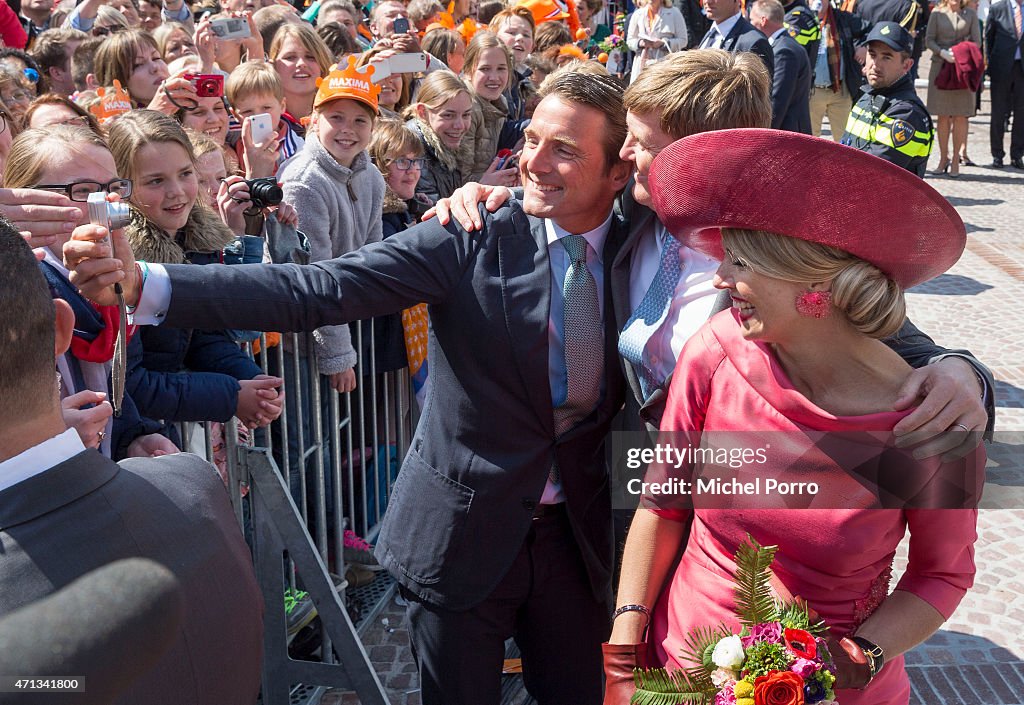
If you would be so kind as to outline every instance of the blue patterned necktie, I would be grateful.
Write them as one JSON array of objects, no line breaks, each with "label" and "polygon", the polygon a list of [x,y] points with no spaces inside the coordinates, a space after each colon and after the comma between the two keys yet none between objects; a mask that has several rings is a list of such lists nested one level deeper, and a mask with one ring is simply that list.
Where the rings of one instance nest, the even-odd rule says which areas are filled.
[{"label": "blue patterned necktie", "polygon": [[618,348],[623,357],[632,364],[638,375],[643,395],[646,400],[662,382],[644,361],[643,352],[650,338],[658,331],[668,312],[670,303],[681,274],[680,242],[670,235],[666,235],[661,254],[658,270],[649,288],[640,304],[627,323],[619,338]]},{"label": "blue patterned necktie", "polygon": [[[599,400],[601,380],[604,366],[603,336],[596,280],[586,265],[588,242],[581,235],[566,235],[559,240],[569,256],[570,264],[563,285],[564,311],[563,325],[565,362],[567,374],[567,393],[565,402],[554,410],[556,435],[561,436],[594,410]],[[551,480],[559,481],[557,470],[552,470]]]}]

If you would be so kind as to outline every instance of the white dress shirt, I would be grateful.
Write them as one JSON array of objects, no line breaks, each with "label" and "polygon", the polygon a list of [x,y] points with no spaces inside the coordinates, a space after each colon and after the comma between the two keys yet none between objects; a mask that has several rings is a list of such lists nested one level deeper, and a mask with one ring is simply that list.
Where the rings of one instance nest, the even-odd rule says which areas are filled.
[{"label": "white dress shirt", "polygon": [[721,48],[725,39],[739,20],[741,14],[738,13],[720,23],[716,22],[711,27],[718,33],[713,36],[712,41],[705,46],[699,48]]},{"label": "white dress shirt", "polygon": [[[666,316],[661,326],[652,333],[643,350],[644,359],[648,367],[655,372],[659,383],[663,383],[674,370],[675,363],[684,344],[708,320],[718,294],[713,285],[713,277],[719,266],[718,262],[683,245],[679,249],[681,272]],[[630,309],[635,312],[643,300],[658,270],[665,238],[670,237],[661,223],[652,218],[649,229],[641,234],[632,254],[630,266]]]},{"label": "white dress shirt", "polygon": [[78,434],[72,427],[60,434],[26,450],[19,454],[0,463],[0,492],[44,472],[86,450]]}]

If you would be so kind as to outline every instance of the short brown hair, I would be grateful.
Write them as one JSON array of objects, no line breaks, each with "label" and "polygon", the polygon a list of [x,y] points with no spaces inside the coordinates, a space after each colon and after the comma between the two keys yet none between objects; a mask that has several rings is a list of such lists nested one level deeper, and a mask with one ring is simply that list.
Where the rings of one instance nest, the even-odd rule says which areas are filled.
[{"label": "short brown hair", "polygon": [[71,68],[72,80],[77,91],[81,92],[88,89],[87,79],[88,75],[94,73],[94,65],[96,53],[100,45],[104,43],[105,37],[89,37],[81,42],[72,54],[71,61]]},{"label": "short brown hair", "polygon": [[541,53],[550,48],[562,46],[573,42],[568,28],[563,22],[548,21],[541,24],[534,32],[534,52]]},{"label": "short brown hair", "polygon": [[27,109],[23,117],[23,124],[27,129],[31,124],[31,119],[34,114],[41,106],[50,105],[56,105],[69,109],[81,118],[82,126],[86,127],[97,135],[103,138],[103,132],[95,116],[84,108],[68,98],[54,93],[46,93],[34,99]]},{"label": "short brown hair", "polygon": [[424,153],[423,145],[415,133],[405,126],[403,121],[396,119],[380,119],[375,123],[371,141],[368,152],[374,164],[386,179],[389,174],[389,168],[394,159],[409,153],[420,155]]},{"label": "short brown hair", "polygon": [[225,87],[225,96],[232,107],[239,98],[246,95],[263,94],[273,95],[276,100],[281,101],[285,98],[282,81],[278,73],[270,64],[263,62],[243,62],[231,72],[227,79]]},{"label": "short brown hair", "polygon": [[447,64],[449,55],[457,50],[460,45],[464,43],[460,34],[450,29],[438,27],[425,33],[421,43],[422,50],[441,60]]},{"label": "short brown hair", "polygon": [[67,52],[68,42],[85,40],[90,36],[79,30],[68,28],[48,29],[37,36],[29,53],[36,62],[43,77],[48,79],[48,69],[53,68],[60,68],[68,71],[70,67],[70,57]]},{"label": "short brown hair", "polygon": [[551,74],[544,83],[540,93],[543,99],[554,97],[594,109],[602,113],[605,117],[607,128],[604,132],[604,152],[606,169],[620,161],[619,153],[627,135],[622,85],[615,77],[561,69]]},{"label": "short brown hair", "polygon": [[342,56],[361,53],[362,49],[345,26],[338,22],[330,22],[317,25],[315,31],[321,38],[330,51],[334,60],[338,61]]},{"label": "short brown hair", "polygon": [[755,10],[759,16],[766,18],[774,24],[783,24],[785,19],[785,11],[779,0],[756,0],[751,7],[751,15]]},{"label": "short brown hair", "polygon": [[771,79],[765,66],[756,55],[748,53],[733,54],[719,49],[704,49],[670,54],[667,58],[646,68],[625,92],[624,103],[626,109],[635,114],[660,116],[660,128],[675,139],[702,132],[735,128],[768,128],[771,124]]}]

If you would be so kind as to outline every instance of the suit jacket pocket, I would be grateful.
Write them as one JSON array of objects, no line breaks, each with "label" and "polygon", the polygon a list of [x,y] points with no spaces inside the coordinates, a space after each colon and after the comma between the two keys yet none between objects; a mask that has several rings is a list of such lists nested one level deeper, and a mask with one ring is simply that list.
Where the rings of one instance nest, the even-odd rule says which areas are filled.
[{"label": "suit jacket pocket", "polygon": [[474,494],[472,489],[444,475],[425,462],[415,450],[411,448],[396,481],[379,541],[385,544],[387,552],[406,576],[420,584],[434,584],[441,580],[446,565],[458,548]]}]

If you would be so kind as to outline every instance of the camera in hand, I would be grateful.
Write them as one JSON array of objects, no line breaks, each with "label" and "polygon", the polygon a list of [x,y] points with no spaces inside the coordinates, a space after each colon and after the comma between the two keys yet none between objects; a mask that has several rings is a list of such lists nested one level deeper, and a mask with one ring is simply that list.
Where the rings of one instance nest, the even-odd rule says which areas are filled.
[{"label": "camera in hand", "polygon": [[108,231],[126,227],[130,221],[130,208],[127,203],[106,201],[106,193],[102,192],[89,194],[87,201],[88,212],[90,223],[105,227]]},{"label": "camera in hand", "polygon": [[224,76],[217,74],[185,74],[184,78],[190,81],[195,88],[198,97],[221,97],[224,93]]},{"label": "camera in hand", "polygon": [[250,199],[254,208],[264,208],[279,205],[283,199],[283,191],[273,177],[262,177],[244,181],[249,189]]}]

